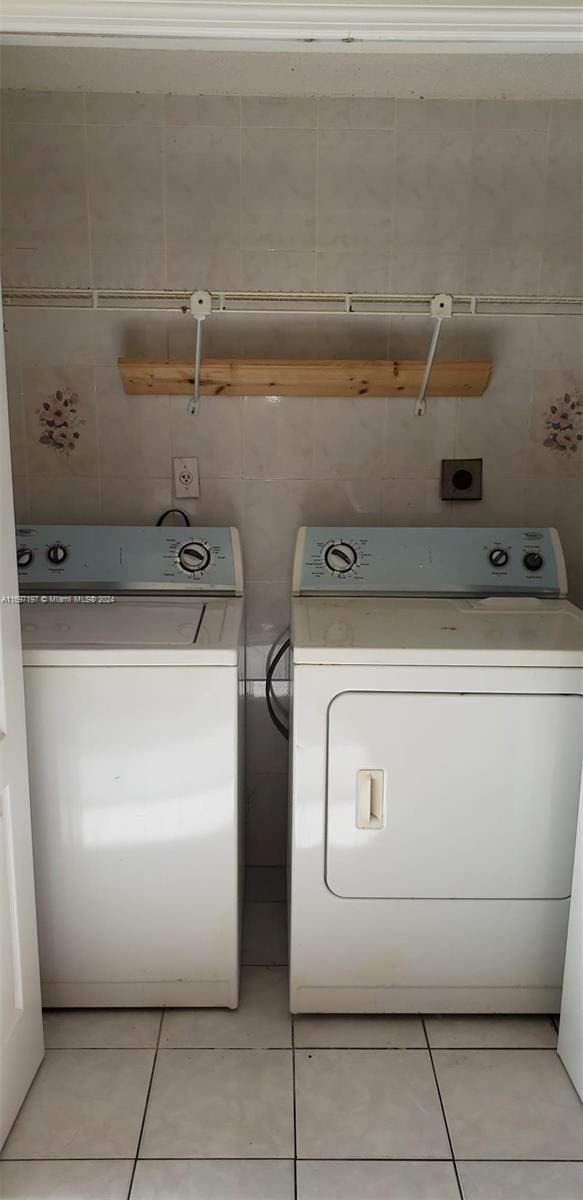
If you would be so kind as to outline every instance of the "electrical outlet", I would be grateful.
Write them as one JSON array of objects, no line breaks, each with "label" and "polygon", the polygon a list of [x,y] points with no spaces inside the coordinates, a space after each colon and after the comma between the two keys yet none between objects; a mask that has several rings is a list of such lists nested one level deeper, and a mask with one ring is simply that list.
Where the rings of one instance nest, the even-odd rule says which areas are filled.
[{"label": "electrical outlet", "polygon": [[174,495],[176,499],[185,498],[198,498],[200,494],[198,462],[197,457],[182,458],[174,457],[173,462],[174,486]]}]

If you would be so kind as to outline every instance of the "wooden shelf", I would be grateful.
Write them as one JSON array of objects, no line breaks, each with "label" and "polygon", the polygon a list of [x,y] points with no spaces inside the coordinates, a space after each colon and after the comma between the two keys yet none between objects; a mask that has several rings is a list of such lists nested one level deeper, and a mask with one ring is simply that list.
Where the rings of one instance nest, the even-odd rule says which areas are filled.
[{"label": "wooden shelf", "polygon": [[[268,395],[329,397],[362,396],[417,396],[425,365],[424,361],[402,360],[219,360],[209,359],[202,362],[200,382],[201,394],[211,395],[260,396]],[[193,363],[189,361],[151,361],[120,358],[118,364],[125,392],[131,395],[160,394],[189,395],[193,388]],[[480,396],[485,391],[490,377],[492,364],[488,361],[435,362],[432,370],[427,391],[428,396]]]}]

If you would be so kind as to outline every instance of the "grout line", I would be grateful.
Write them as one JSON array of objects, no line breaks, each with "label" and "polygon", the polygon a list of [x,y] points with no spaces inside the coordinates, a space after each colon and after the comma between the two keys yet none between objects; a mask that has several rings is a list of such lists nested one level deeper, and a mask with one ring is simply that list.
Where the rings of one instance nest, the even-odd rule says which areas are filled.
[{"label": "grout line", "polygon": [[157,1037],[151,1073],[146,1095],[143,1113],[136,1150],[135,1156],[131,1173],[126,1200],[130,1200],[141,1147],[153,1081],[160,1041],[161,1034],[165,1011],[164,1005],[160,1012],[160,1017]]},{"label": "grout line", "polygon": [[451,1154],[451,1159],[461,1200],[464,1200],[463,1190],[459,1174],[452,1141],[443,1100],[440,1089],[436,1070],[433,1058],[432,1049],[430,1044],[424,1016],[421,1018],[426,1041],[427,1050],[429,1054],[431,1065],[440,1105]]}]

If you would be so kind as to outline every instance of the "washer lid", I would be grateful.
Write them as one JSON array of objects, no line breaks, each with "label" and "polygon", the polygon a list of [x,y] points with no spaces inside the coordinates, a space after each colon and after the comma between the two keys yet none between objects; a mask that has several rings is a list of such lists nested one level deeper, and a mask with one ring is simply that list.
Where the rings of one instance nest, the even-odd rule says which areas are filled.
[{"label": "washer lid", "polygon": [[292,602],[293,663],[343,665],[465,665],[474,663],[488,665],[548,665],[583,666],[583,613],[568,601],[508,596],[478,600],[417,598],[294,598]]}]

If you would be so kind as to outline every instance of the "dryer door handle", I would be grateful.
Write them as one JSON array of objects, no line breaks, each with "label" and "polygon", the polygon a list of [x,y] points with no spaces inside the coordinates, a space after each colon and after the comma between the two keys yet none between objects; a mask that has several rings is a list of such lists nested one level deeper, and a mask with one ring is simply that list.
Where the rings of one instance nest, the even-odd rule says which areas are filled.
[{"label": "dryer door handle", "polygon": [[376,769],[360,769],[357,774],[356,826],[360,829],[381,829],[384,824],[384,771]]}]

